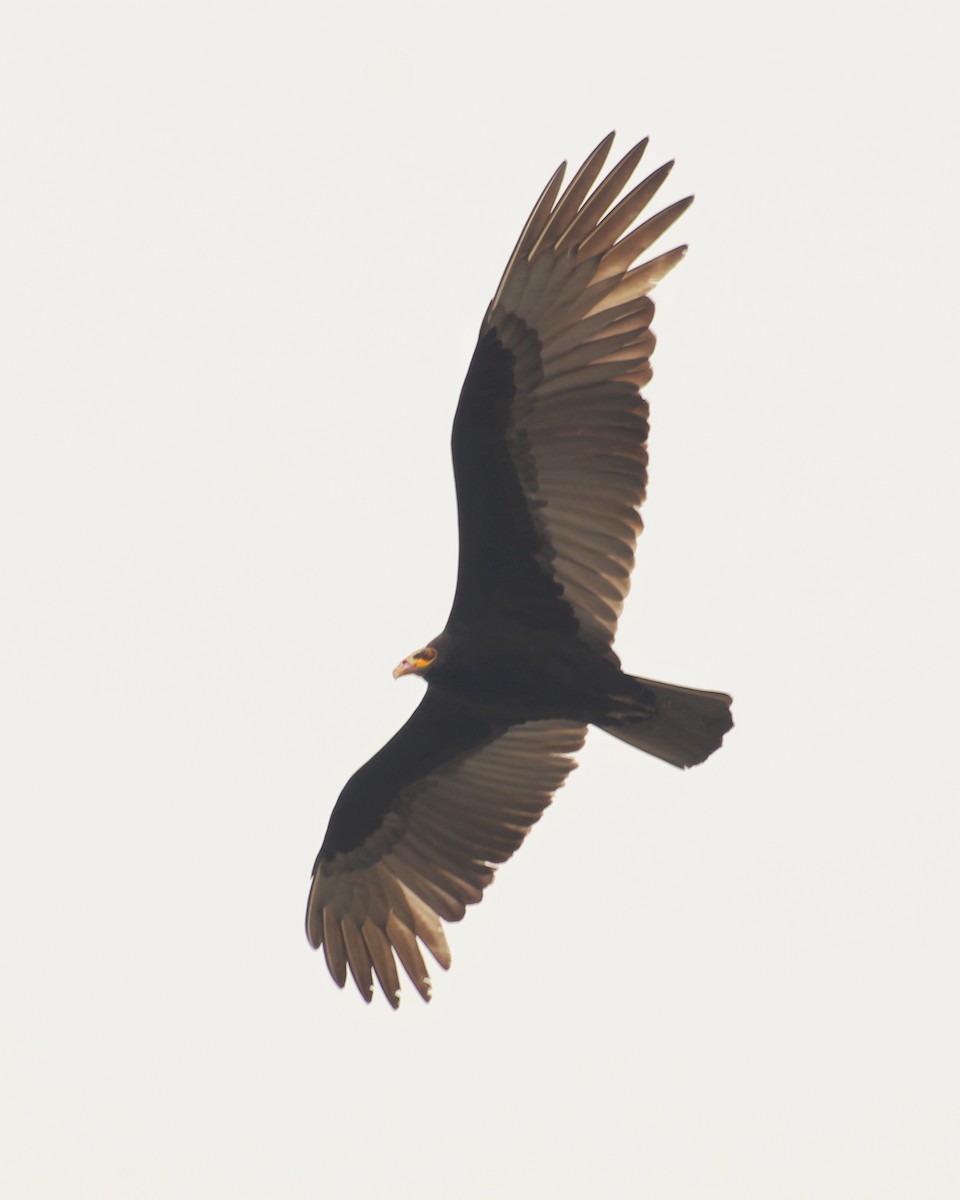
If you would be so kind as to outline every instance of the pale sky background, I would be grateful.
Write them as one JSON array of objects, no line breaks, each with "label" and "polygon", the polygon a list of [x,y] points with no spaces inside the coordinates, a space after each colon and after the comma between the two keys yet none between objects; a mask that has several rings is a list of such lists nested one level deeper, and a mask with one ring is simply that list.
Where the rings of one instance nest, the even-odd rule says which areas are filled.
[{"label": "pale sky background", "polygon": [[[716,4],[224,4],[220,2],[8,5],[0,31],[0,288],[2,292],[0,787],[0,1194],[28,1198],[578,1198],[879,1200],[960,1196],[960,789],[957,785],[957,113],[954,5]],[[421,685],[389,678],[396,661],[442,628],[452,596],[457,548],[448,434],[482,313],[531,205],[559,160],[577,165],[611,127],[622,150],[649,133],[648,169],[677,158],[663,203],[695,191],[698,201],[661,248],[689,240],[690,256],[659,290],[647,526],[618,650],[633,672],[734,693],[737,728],[707,766],[682,774],[594,732],[566,789],[478,907],[448,931],[455,962],[426,1007],[408,986],[399,1013],[336,988],[301,927],[311,867],[339,788],[418,703]]]}]

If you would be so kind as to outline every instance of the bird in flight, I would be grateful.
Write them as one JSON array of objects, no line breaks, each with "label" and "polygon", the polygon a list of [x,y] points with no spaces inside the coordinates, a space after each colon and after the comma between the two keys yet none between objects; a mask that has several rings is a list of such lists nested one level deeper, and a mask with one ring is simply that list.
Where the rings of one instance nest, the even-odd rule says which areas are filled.
[{"label": "bird in flight", "polygon": [[441,922],[459,920],[521,843],[572,770],[590,724],[679,768],[699,764],[717,749],[732,724],[729,696],[624,674],[612,643],[629,585],[646,486],[648,407],[639,390],[651,379],[653,288],[683,257],[685,246],[633,265],[690,204],[692,196],[634,224],[673,166],[668,162],[623,194],[647,144],[644,139],[599,181],[613,133],[600,143],[561,193],[565,163],[555,172],[531,212],[482,323],[453,422],[452,447],[458,509],[459,563],[454,601],[444,632],[399,663],[393,676],[418,675],[428,685],[420,705],[396,735],[347,782],[335,806],[314,869],[306,916],[307,938],[324,952],[333,979],[343,988],[348,968],[366,1002],[374,995],[374,975],[392,1007],[400,1004],[399,962],[423,1000],[431,996],[421,945],[446,969],[451,958]]}]

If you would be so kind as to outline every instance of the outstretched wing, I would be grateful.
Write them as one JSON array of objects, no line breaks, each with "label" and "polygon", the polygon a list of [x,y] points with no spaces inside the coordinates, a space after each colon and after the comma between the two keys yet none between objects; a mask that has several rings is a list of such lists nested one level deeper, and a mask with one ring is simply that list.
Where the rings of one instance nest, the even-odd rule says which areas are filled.
[{"label": "outstretched wing", "polygon": [[648,408],[639,390],[651,377],[653,303],[647,293],[685,254],[682,246],[635,268],[632,264],[683,212],[693,198],[679,201],[632,230],[633,223],[668,175],[672,162],[660,168],[615,203],[642,156],[646,141],[635,147],[594,187],[614,137],[611,133],[593,152],[558,199],[564,166],[555,173],[530,216],[484,320],[456,413],[452,443],[459,509],[460,565],[451,621],[497,616],[574,632],[597,651],[608,655],[629,585],[646,483]]},{"label": "outstretched wing", "polygon": [[512,855],[576,764],[572,756],[584,744],[585,726],[554,719],[493,728],[471,706],[428,691],[422,703],[395,737],[348,782],[337,803],[315,866],[305,919],[308,939],[315,948],[322,944],[330,972],[342,988],[348,967],[365,1001],[372,999],[374,973],[393,1008],[399,1004],[398,959],[423,999],[430,999],[430,980],[417,942],[424,944],[442,968],[449,967],[450,955],[441,922],[462,919],[466,905],[479,902],[498,865]]}]

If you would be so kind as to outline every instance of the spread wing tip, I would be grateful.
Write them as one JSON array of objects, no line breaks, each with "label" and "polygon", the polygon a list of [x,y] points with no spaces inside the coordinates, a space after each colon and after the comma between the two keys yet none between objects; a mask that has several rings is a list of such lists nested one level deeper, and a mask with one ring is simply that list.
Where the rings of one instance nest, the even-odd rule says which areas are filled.
[{"label": "spread wing tip", "polygon": [[332,881],[322,875],[319,868],[311,889],[306,916],[306,938],[313,949],[322,949],[330,975],[339,988],[344,989],[349,973],[365,1003],[370,1004],[376,990],[374,979],[391,1007],[396,1010],[400,1005],[401,988],[397,965],[398,960],[416,990],[426,1003],[432,998],[432,983],[419,948],[420,940],[442,969],[450,967],[451,957],[439,917],[417,899],[412,906],[401,904],[389,910],[378,922],[366,915],[359,924],[352,916],[338,912],[342,899]]}]

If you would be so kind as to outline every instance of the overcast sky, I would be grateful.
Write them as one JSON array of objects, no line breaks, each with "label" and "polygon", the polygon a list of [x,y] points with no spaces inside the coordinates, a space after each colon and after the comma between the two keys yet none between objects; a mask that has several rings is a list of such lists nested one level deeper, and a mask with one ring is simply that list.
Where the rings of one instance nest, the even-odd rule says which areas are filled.
[{"label": "overcast sky", "polygon": [[[957,782],[957,182],[955,33],[948,4],[634,4],[233,4],[39,3],[8,8],[0,38],[0,404],[0,906],[0,1192],[13,1198],[568,1198],[953,1200],[960,1192],[960,809]],[[426,1007],[408,986],[399,1013],[336,987],[302,933],[310,869],[340,787],[419,702],[420,683],[390,680],[393,664],[444,626],[457,564],[449,427],[480,319],[530,207],[560,160],[576,165],[612,127],[621,150],[649,134],[648,169],[677,158],[663,201],[698,197],[662,248],[688,240],[690,255],[658,291],[647,528],[617,649],[632,672],[734,693],[736,729],[707,765],[683,774],[594,732],[567,787],[476,909],[447,931],[455,960]]]}]

